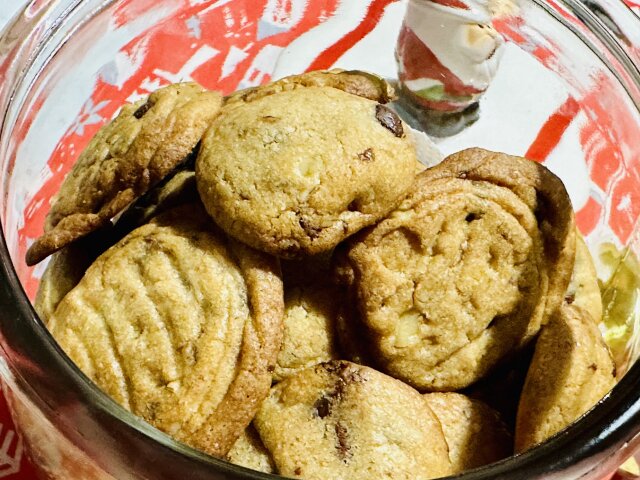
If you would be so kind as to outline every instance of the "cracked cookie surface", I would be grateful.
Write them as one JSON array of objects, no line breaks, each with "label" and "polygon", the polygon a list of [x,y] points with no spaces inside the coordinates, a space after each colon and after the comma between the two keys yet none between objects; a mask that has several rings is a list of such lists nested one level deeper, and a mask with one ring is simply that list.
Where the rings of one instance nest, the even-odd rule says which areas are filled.
[{"label": "cracked cookie surface", "polygon": [[283,294],[278,262],[272,258],[229,240],[216,227],[198,204],[184,206],[167,212],[132,232],[96,260],[76,287],[66,295],[49,321],[50,331],[65,351],[85,374],[121,405],[177,439],[213,455],[224,456],[247,426],[269,389],[282,334]]},{"label": "cracked cookie surface", "polygon": [[432,479],[453,473],[447,447],[440,424],[420,394],[407,385],[370,368],[344,361],[332,361],[304,370],[276,385],[262,404],[253,423],[267,448],[271,453],[280,475],[311,480],[324,480],[328,478],[359,479],[383,478],[394,479]]},{"label": "cracked cookie surface", "polygon": [[348,284],[356,296],[361,319],[379,364],[384,371],[422,390],[448,391],[465,387],[484,376],[504,357],[527,343],[563,300],[573,267],[575,248],[575,235],[571,203],[561,181],[541,165],[521,158],[471,148],[451,156],[442,163],[420,174],[410,193],[397,209],[374,227],[348,240],[348,253],[341,255],[336,269],[338,277]]},{"label": "cracked cookie surface", "polygon": [[222,98],[219,93],[206,91],[196,83],[181,83],[164,87],[150,94],[148,98],[137,103],[124,105],[116,118],[100,129],[83,151],[55,197],[45,222],[44,234],[33,243],[27,252],[26,259],[28,265],[36,264],[52,253],[95,230],[108,224],[110,220],[169,173],[190,154],[201,138],[208,125],[218,113],[222,104]]},{"label": "cracked cookie surface", "polygon": [[404,131],[404,125],[392,111],[382,104],[329,87],[308,87],[267,96],[223,110],[205,135],[196,163],[196,175],[198,190],[207,210],[221,227],[232,236],[262,251],[289,258],[328,251],[344,238],[377,221],[395,207],[410,187],[419,165],[413,141]]}]

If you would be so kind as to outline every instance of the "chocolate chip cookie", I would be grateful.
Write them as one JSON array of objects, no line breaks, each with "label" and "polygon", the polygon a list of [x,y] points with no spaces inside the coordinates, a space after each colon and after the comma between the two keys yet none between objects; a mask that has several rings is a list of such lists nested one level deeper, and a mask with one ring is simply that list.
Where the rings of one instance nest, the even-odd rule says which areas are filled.
[{"label": "chocolate chip cookie", "polygon": [[325,480],[329,478],[368,479],[432,479],[453,473],[446,442],[440,424],[420,394],[407,385],[370,368],[344,361],[332,361],[304,370],[274,386],[257,413],[254,424],[266,447],[271,453],[280,475],[309,480]]},{"label": "chocolate chip cookie", "polygon": [[219,93],[206,91],[194,82],[169,85],[154,92],[148,98],[137,103],[124,105],[116,118],[100,129],[84,150],[63,183],[53,202],[45,223],[45,233],[34,242],[27,252],[26,261],[29,266],[35,264],[66,245],[109,223],[112,218],[164,177],[187,158],[199,141],[208,125],[217,115],[222,104],[222,98]]},{"label": "chocolate chip cookie", "polygon": [[329,87],[306,87],[263,97],[225,109],[206,133],[196,163],[196,176],[199,193],[208,212],[227,233],[255,248],[276,255],[289,258],[329,251],[345,238],[366,226],[375,223],[395,207],[410,188],[419,165],[413,141],[405,132],[405,125],[396,114],[385,105]]},{"label": "chocolate chip cookie", "polygon": [[575,233],[571,203],[562,182],[543,166],[525,159],[475,148],[451,155],[440,164],[420,174],[407,198],[386,218],[378,224],[347,241],[347,252],[339,258],[338,277],[349,284],[356,298],[361,320],[381,368],[389,374],[425,391],[449,391],[465,387],[484,376],[505,356],[529,342],[563,300],[573,267],[575,250]]},{"label": "chocolate chip cookie", "polygon": [[66,295],[49,321],[49,328],[61,346],[82,371],[121,405],[177,439],[213,455],[224,456],[247,426],[269,389],[282,334],[283,294],[278,261],[229,240],[217,228],[198,204],[172,209],[132,232],[98,258],[90,267],[78,285]]}]

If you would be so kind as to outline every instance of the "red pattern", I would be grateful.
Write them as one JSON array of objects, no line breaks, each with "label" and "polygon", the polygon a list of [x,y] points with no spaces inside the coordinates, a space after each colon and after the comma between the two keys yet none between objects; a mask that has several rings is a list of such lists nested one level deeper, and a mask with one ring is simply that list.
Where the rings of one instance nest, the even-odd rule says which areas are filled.
[{"label": "red pattern", "polygon": [[374,29],[388,5],[399,0],[373,0],[369,6],[363,19],[356,28],[349,32],[336,43],[326,49],[312,62],[307,71],[310,71],[330,68],[337,60],[360,40]]},{"label": "red pattern", "polygon": [[534,141],[525,154],[526,158],[540,162],[544,162],[559,143],[564,133],[577,114],[580,110],[580,105],[573,97],[569,97],[558,109],[555,113],[551,115],[543,125]]},{"label": "red pattern", "polygon": [[[139,87],[145,82],[159,86],[171,83],[160,72],[178,74],[180,69],[198,49],[207,45],[205,39],[216,38],[215,49],[220,52],[188,75],[206,87],[219,89],[224,93],[235,91],[251,67],[254,59],[263,48],[270,45],[284,47],[293,39],[317,25],[321,18],[331,17],[337,6],[339,0],[329,0],[325,2],[312,2],[307,6],[302,19],[288,30],[261,40],[257,40],[258,23],[267,4],[267,0],[238,2],[241,8],[225,11],[223,7],[211,10],[200,17],[200,40],[190,36],[186,21],[203,9],[202,5],[190,7],[185,6],[168,20],[161,22],[132,40],[121,51],[132,57],[138,49],[150,48],[137,71],[120,86],[111,85],[98,77],[92,97],[94,105],[106,100],[110,103],[100,112],[105,120],[112,117],[121,105],[134,93],[144,94],[149,92]],[[48,200],[58,190],[66,172],[70,170],[82,149],[102,125],[85,126],[82,136],[69,130],[61,140],[48,162],[51,169],[55,168],[56,174],[50,177],[26,206],[24,227],[19,231],[19,256],[23,257],[27,247],[27,240],[40,236],[49,207]],[[137,16],[149,5],[155,4],[152,0],[121,2],[116,11],[117,22],[124,24]],[[247,52],[246,58],[237,64],[233,72],[221,79],[224,62],[232,47]],[[37,280],[30,275],[32,269],[19,263],[16,268],[20,277],[25,280],[24,287],[29,297],[33,298],[37,289]],[[233,25],[229,27],[224,13],[232,15]],[[217,32],[230,30],[231,35],[222,38]],[[76,34],[78,38],[92,33],[80,31]],[[270,79],[269,71],[261,79],[263,83]],[[369,24],[374,25],[378,18],[372,17]],[[387,4],[395,0],[383,0]]]},{"label": "red pattern", "polygon": [[576,212],[575,219],[578,228],[582,234],[588,234],[594,230],[603,212],[603,207],[592,197],[590,197],[585,205],[581,209]]}]

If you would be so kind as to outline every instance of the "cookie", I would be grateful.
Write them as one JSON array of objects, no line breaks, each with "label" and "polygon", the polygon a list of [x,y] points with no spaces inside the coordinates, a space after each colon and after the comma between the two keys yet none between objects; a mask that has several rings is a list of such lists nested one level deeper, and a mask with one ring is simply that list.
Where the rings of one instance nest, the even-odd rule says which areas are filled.
[{"label": "cookie", "polygon": [[227,233],[254,248],[286,258],[317,254],[330,250],[345,238],[366,226],[376,222],[394,208],[409,189],[419,165],[412,139],[406,135],[404,124],[394,112],[382,104],[329,87],[308,87],[266,96],[224,110],[205,135],[196,163],[196,175],[198,190],[208,212]]},{"label": "cookie", "polygon": [[34,302],[34,307],[41,320],[46,324],[66,294],[78,284],[85,272],[95,258],[82,246],[77,243],[66,247],[52,255],[40,280],[37,293]]},{"label": "cookie", "polygon": [[386,80],[368,72],[353,70],[334,69],[329,71],[314,71],[286,77],[269,84],[237,91],[225,98],[225,106],[249,102],[271,95],[306,87],[330,87],[384,104],[396,98],[394,89]]},{"label": "cookie", "polygon": [[564,299],[567,303],[575,305],[585,310],[589,313],[596,323],[600,323],[602,320],[603,307],[601,294],[597,274],[592,257],[582,235],[577,232],[576,239],[576,253],[573,273]]},{"label": "cookie", "polygon": [[449,447],[449,455],[455,474],[468,470],[493,463],[512,454],[513,446],[513,438],[500,418],[497,412],[479,400],[475,400],[458,393],[431,393],[423,395],[425,400],[442,425],[445,438]]},{"label": "cookie", "polygon": [[119,234],[123,236],[132,230],[149,222],[154,217],[172,208],[189,203],[200,203],[197,191],[194,170],[178,170],[175,174],[166,177],[160,184],[154,187],[128,207],[116,220],[115,227]]},{"label": "cookie", "polygon": [[285,276],[284,289],[284,301],[285,307],[283,340],[281,349],[278,355],[275,370],[273,375],[274,381],[280,381],[303,369],[320,363],[339,358],[335,336],[335,324],[339,302],[335,302],[338,292],[336,287],[324,281],[317,279],[303,283],[289,283]]},{"label": "cookie", "polygon": [[322,480],[338,478],[359,479],[429,479],[448,475],[453,472],[441,426],[419,393],[407,385],[370,368],[344,361],[333,361],[304,370],[274,386],[257,413],[254,424],[264,444],[271,453],[280,475],[308,480]]},{"label": "cookie", "polygon": [[348,284],[356,297],[361,319],[383,371],[424,391],[449,391],[463,388],[485,376],[500,360],[527,344],[563,300],[573,267],[575,250],[575,233],[571,203],[562,182],[543,166],[525,159],[471,148],[450,156],[440,164],[419,174],[411,192],[396,210],[375,226],[348,240],[343,263],[337,266],[337,277]]},{"label": "cookie", "polygon": [[588,312],[576,306],[563,305],[554,315],[549,323],[542,329],[528,373],[520,400],[515,431],[515,452],[522,452],[542,442],[568,426],[593,407],[615,385],[615,367],[609,350],[602,338],[600,331]]},{"label": "cookie", "polygon": [[228,461],[234,464],[265,473],[276,473],[275,466],[270,454],[266,449],[255,429],[251,424],[243,433],[242,433],[229,452],[226,457]]},{"label": "cookie", "polygon": [[222,97],[216,92],[208,92],[195,83],[184,83],[167,86],[156,91],[146,99],[135,104],[125,104],[115,119],[100,129],[84,150],[63,183],[53,202],[45,222],[45,233],[34,242],[27,252],[26,261],[28,265],[34,265],[52,253],[95,230],[108,224],[110,220],[137,198],[162,179],[187,157],[198,143],[208,125],[218,113],[222,103]]},{"label": "cookie", "polygon": [[177,439],[215,456],[224,456],[250,422],[271,384],[271,372],[274,367],[282,336],[283,294],[278,261],[227,239],[215,226],[201,207],[195,204],[171,210],[132,232],[98,258],[87,271],[78,285],[66,295],[49,321],[49,329],[64,350],[85,374],[122,406]]},{"label": "cookie", "polygon": [[34,303],[34,307],[42,320],[46,323],[62,299],[80,280],[89,266],[98,256],[132,230],[150,221],[152,217],[180,204],[198,202],[194,171],[178,171],[165,182],[153,188],[124,211],[114,227],[108,227],[92,233],[58,251],[52,255],[40,280]]}]

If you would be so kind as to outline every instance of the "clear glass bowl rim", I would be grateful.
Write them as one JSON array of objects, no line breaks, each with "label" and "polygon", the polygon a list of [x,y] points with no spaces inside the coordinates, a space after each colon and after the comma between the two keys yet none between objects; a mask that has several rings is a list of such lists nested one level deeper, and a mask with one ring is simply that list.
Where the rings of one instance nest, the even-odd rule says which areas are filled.
[{"label": "clear glass bowl rim", "polygon": [[[57,386],[64,388],[67,396],[83,403],[87,408],[85,415],[93,415],[98,429],[120,435],[141,450],[156,449],[175,463],[176,473],[189,471],[194,474],[191,478],[236,478],[273,479],[279,476],[260,473],[223,462],[175,441],[122,408],[101,391],[77,368],[57,345],[33,309],[12,266],[3,231],[4,226],[0,225],[0,336],[0,346],[6,365],[0,369],[9,385],[21,389],[39,409],[50,414],[52,385],[37,375],[31,375],[19,360],[34,362],[56,381]],[[466,480],[555,478],[556,473],[562,478],[574,470],[577,476],[587,475],[591,469],[611,470],[640,445],[640,363],[636,362],[618,384],[595,408],[573,425],[540,446],[492,465],[461,474],[455,477]],[[6,124],[8,111],[19,83],[53,33],[82,5],[83,0],[31,0],[24,9],[45,12],[21,30],[25,39],[45,25],[46,30],[30,50],[20,48],[10,61],[7,79],[0,89],[10,88],[0,95],[0,148],[9,128]],[[576,16],[619,63],[636,85],[640,89],[640,58],[626,45],[618,39],[616,33],[579,0],[561,0],[561,5]],[[544,0],[531,0],[579,36],[584,43],[591,43]],[[618,9],[616,19],[640,30],[640,19],[625,5],[622,12]],[[74,427],[60,422],[55,426],[74,439],[91,437],[85,432],[76,432]],[[19,13],[0,35],[6,39],[21,21]],[[115,0],[102,2],[94,14],[112,4]],[[596,4],[606,12],[608,0],[599,0]],[[165,471],[159,478],[177,478]],[[634,98],[637,107],[640,112],[640,98]],[[614,1],[617,8],[623,3]]]}]

